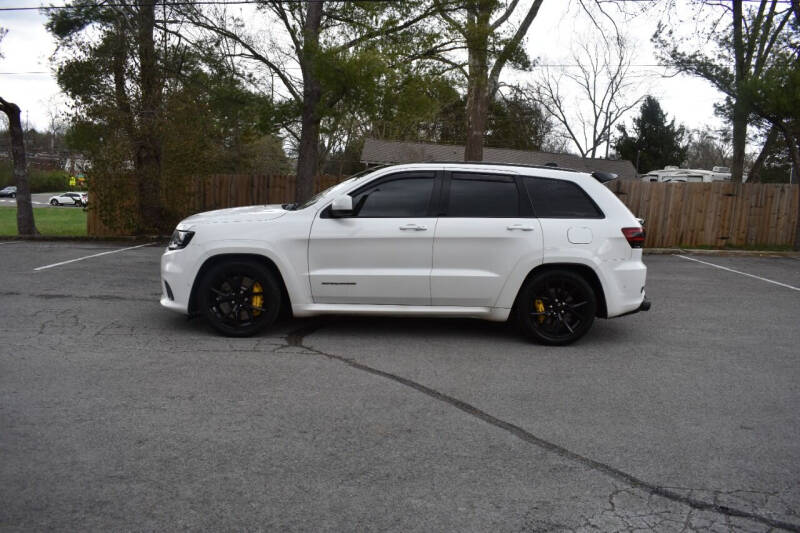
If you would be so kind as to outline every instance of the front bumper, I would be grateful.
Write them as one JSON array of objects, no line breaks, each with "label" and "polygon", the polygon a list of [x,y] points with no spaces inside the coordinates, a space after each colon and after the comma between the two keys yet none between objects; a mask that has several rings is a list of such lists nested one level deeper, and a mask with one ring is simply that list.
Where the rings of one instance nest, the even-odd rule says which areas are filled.
[{"label": "front bumper", "polygon": [[163,307],[181,313],[188,314],[189,301],[194,277],[186,268],[187,260],[186,254],[182,253],[182,250],[167,250],[161,257],[161,281],[162,295],[160,302]]}]

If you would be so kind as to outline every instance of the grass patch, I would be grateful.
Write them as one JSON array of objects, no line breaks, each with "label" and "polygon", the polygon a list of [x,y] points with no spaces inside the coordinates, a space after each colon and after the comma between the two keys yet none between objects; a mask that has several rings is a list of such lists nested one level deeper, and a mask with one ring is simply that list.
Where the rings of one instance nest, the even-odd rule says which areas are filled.
[{"label": "grass patch", "polygon": [[[87,236],[87,213],[83,209],[71,207],[61,207],[51,208],[33,208],[35,224],[39,232],[45,236]],[[0,236],[17,236],[16,207],[0,207]]]}]

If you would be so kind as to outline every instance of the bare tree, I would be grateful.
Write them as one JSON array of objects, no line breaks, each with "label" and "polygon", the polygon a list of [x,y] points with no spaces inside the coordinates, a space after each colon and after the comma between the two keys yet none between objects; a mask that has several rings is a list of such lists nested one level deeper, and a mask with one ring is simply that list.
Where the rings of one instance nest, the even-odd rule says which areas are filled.
[{"label": "bare tree", "polygon": [[[297,170],[296,201],[302,202],[313,194],[313,179],[319,167],[320,125],[326,110],[334,107],[352,89],[341,77],[343,62],[363,50],[377,51],[380,40],[390,37],[397,40],[405,32],[413,32],[417,24],[430,17],[434,8],[421,1],[378,4],[366,3],[362,5],[321,0],[306,2],[285,2],[281,0],[259,0],[259,11],[274,18],[276,29],[280,28],[285,36],[288,46],[271,39],[263,39],[249,33],[244,27],[244,21],[229,16],[223,11],[193,9],[191,15],[192,23],[197,27],[216,35],[235,58],[248,60],[264,68],[272,79],[276,80],[300,114],[299,130],[284,124],[286,130],[295,140],[297,147]],[[357,76],[349,81],[358,82]]]},{"label": "bare tree", "polygon": [[696,2],[697,8],[696,15],[698,19],[706,7],[716,13],[716,21],[697,36],[703,40],[700,46],[696,42],[689,46],[677,39],[671,27],[661,23],[653,39],[660,51],[661,59],[681,72],[692,74],[705,79],[728,97],[727,112],[732,123],[733,152],[731,168],[732,180],[738,183],[742,181],[745,163],[748,124],[754,112],[760,114],[753,106],[752,84],[761,79],[781,45],[781,37],[792,15],[793,6],[785,8],[785,3],[777,0],[754,0],[746,4],[741,0],[730,0],[723,2]]},{"label": "bare tree", "polygon": [[67,126],[66,122],[64,119],[60,101],[58,97],[54,96],[47,100],[46,112],[48,120],[47,125],[50,144],[50,153],[56,153],[56,139],[65,133]]},{"label": "bare tree", "polygon": [[28,181],[26,157],[23,134],[20,116],[20,108],[15,104],[7,101],[0,97],[0,111],[4,112],[8,117],[12,151],[13,165],[13,173],[17,189],[16,195],[17,209],[17,226],[19,235],[28,236],[35,236],[39,234],[36,228],[32,208],[30,187]]},{"label": "bare tree", "polygon": [[497,95],[500,74],[511,60],[524,64],[527,60],[521,49],[521,44],[540,8],[543,0],[533,0],[519,23],[516,27],[510,22],[520,0],[509,0],[504,3],[498,0],[472,0],[468,2],[457,2],[458,6],[451,1],[435,0],[439,15],[458,41],[467,49],[467,70],[452,59],[440,58],[453,64],[467,79],[467,134],[464,158],[468,161],[481,161],[483,157],[483,145],[490,103]]},{"label": "bare tree", "polygon": [[751,183],[761,181],[761,172],[769,154],[778,139],[779,134],[781,133],[780,128],[772,124],[765,135],[761,150],[751,166],[747,181]]},{"label": "bare tree", "polygon": [[595,41],[579,40],[573,49],[570,61],[575,67],[546,67],[532,88],[542,106],[563,128],[565,136],[583,157],[597,157],[599,151],[605,146],[604,156],[608,157],[610,136],[613,126],[631,109],[638,105],[645,98],[639,82],[631,74],[631,55],[628,44],[621,36],[611,40]]},{"label": "bare tree", "polygon": [[723,130],[715,131],[709,126],[695,129],[689,132],[689,139],[687,147],[687,154],[686,163],[689,168],[706,169],[710,169],[714,166],[730,166],[732,159],[732,147],[730,135],[729,131]]}]

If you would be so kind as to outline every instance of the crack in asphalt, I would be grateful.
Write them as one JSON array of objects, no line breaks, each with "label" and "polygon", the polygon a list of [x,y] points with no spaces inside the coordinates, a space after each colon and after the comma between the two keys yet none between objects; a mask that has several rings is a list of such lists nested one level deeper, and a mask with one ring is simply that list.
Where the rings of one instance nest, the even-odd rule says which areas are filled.
[{"label": "crack in asphalt", "polygon": [[0,291],[0,296],[21,296],[34,298],[55,299],[97,300],[112,301],[141,301],[152,302],[160,296],[160,293],[151,293],[154,295],[150,297],[120,296],[116,295],[81,295],[71,294],[49,293],[23,293],[16,291]]},{"label": "crack in asphalt", "polygon": [[404,377],[378,369],[352,359],[313,348],[304,344],[305,338],[328,324],[315,322],[291,331],[285,337],[288,346],[302,348],[307,351],[345,364],[355,369],[393,381],[422,393],[438,401],[445,403],[486,423],[503,430],[524,441],[564,458],[581,464],[588,468],[650,494],[683,504],[697,510],[715,512],[724,516],[748,519],[775,528],[791,531],[800,532],[800,525],[788,522],[714,502],[710,502],[683,495],[669,488],[656,485],[609,465],[584,456],[535,435],[519,426],[496,417],[468,403]]}]

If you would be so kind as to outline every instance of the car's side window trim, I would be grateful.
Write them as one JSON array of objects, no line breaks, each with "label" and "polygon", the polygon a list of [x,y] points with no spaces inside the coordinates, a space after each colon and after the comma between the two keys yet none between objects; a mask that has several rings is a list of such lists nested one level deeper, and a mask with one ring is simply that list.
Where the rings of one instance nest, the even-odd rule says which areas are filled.
[{"label": "car's side window trim", "polygon": [[520,176],[520,181],[525,178],[531,178],[568,183],[579,191],[589,202],[595,209],[599,216],[539,216],[535,211],[533,199],[528,191],[528,187],[522,182],[521,185],[530,204],[531,211],[536,218],[555,219],[586,219],[599,220],[607,218],[604,211],[600,208],[591,196],[579,184],[569,180],[550,178],[540,176],[528,175]]},{"label": "car's side window trim", "polygon": [[[524,184],[521,183],[518,175],[485,171],[481,172],[459,171],[448,170],[444,172],[442,187],[442,192],[438,212],[438,216],[451,218],[528,218],[533,217],[533,213],[527,193],[524,189]],[[465,180],[510,182],[515,184],[517,189],[518,207],[518,211],[517,215],[497,216],[485,216],[451,217],[448,213],[450,198],[451,184],[453,180],[453,173],[459,176],[454,179]]]},{"label": "car's side window trim", "polygon": [[388,174],[375,179],[347,193],[345,193],[354,198],[368,190],[388,182],[405,179],[422,178],[429,178],[434,180],[428,202],[425,216],[381,216],[359,217],[357,212],[351,215],[347,215],[334,217],[331,214],[331,207],[329,203],[319,214],[319,218],[426,218],[432,218],[436,216],[434,211],[441,189],[441,172],[434,170],[419,170],[415,171],[407,171]]}]

